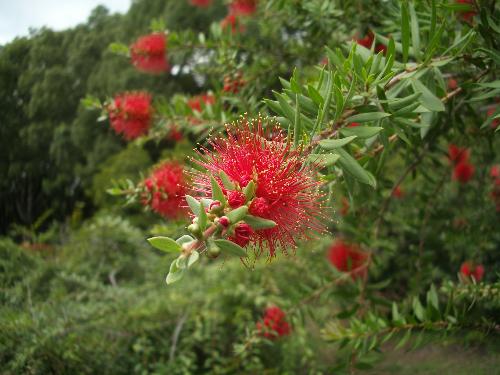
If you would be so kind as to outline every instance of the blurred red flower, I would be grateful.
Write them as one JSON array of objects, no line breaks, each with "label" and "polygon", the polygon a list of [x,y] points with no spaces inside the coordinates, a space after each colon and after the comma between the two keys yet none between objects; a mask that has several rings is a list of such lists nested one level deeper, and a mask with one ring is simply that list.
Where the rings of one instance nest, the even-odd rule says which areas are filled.
[{"label": "blurred red flower", "polygon": [[473,165],[466,161],[458,163],[454,168],[453,177],[453,178],[463,184],[464,184],[470,181],[474,174],[475,170]]},{"label": "blurred red flower", "polygon": [[149,129],[153,110],[151,104],[151,95],[146,92],[129,92],[116,95],[108,110],[111,126],[117,134],[121,134],[126,140],[132,140],[142,135],[146,134]]},{"label": "blurred red flower", "polygon": [[342,272],[350,273],[352,278],[366,278],[369,259],[369,254],[360,250],[357,245],[349,244],[338,238],[330,247],[327,255],[330,262],[337,269]]},{"label": "blurred red flower", "polygon": [[321,199],[323,195],[319,190],[319,183],[315,178],[314,166],[305,164],[305,155],[299,150],[295,150],[280,129],[275,127],[266,132],[263,129],[261,120],[251,125],[245,120],[241,120],[239,124],[227,127],[227,138],[214,137],[210,139],[208,148],[203,150],[202,161],[195,161],[209,173],[197,172],[195,179],[195,184],[200,192],[207,196],[211,195],[210,175],[217,176],[223,171],[236,186],[236,190],[244,188],[251,180],[256,184],[255,196],[251,202],[249,210],[251,214],[275,221],[277,225],[273,228],[256,231],[251,238],[251,242],[257,244],[257,249],[269,248],[270,256],[274,256],[276,248],[285,249],[289,246],[295,246],[298,239],[310,238],[313,233],[325,230],[319,219],[322,217]]},{"label": "blurred red flower", "polygon": [[404,192],[399,185],[397,186],[396,186],[392,192],[392,196],[396,198],[403,198],[405,194]]},{"label": "blurred red flower", "polygon": [[461,264],[460,271],[461,275],[465,277],[466,278],[474,277],[474,278],[477,282],[481,281],[484,275],[484,266],[480,264],[476,265],[469,261],[467,261]]},{"label": "blurred red flower", "polygon": [[[375,38],[374,34],[370,31],[368,31],[367,35],[363,38],[359,39],[355,39],[356,43],[370,50],[372,46],[375,39]],[[375,52],[377,53],[382,51],[384,54],[387,50],[387,47],[381,43],[377,43],[375,46]]]},{"label": "blurred red flower", "polygon": [[[490,125],[492,127],[490,128],[496,129],[500,124],[500,118],[495,118],[497,119],[493,119]],[[496,108],[494,107],[492,107],[488,109],[487,113],[487,117],[491,117],[495,114]]]},{"label": "blurred red flower", "polygon": [[135,43],[130,46],[132,64],[139,70],[150,73],[160,73],[169,70],[169,66],[166,54],[166,47],[167,43],[165,35],[160,33],[154,33],[149,35],[143,36],[137,39]]},{"label": "blurred red flower", "polygon": [[194,111],[201,112],[202,110],[202,103],[206,105],[213,105],[215,102],[215,98],[213,95],[209,94],[201,94],[203,95],[199,95],[195,96],[188,100],[188,106]]},{"label": "blurred red flower", "polygon": [[257,7],[257,0],[233,0],[231,4],[230,2],[229,9],[229,13],[236,16],[249,16],[253,15],[256,11]]},{"label": "blurred red flower", "polygon": [[186,214],[185,203],[185,195],[187,191],[186,176],[182,165],[174,161],[168,161],[161,164],[155,168],[150,176],[143,182],[145,189],[142,201],[144,205],[149,205],[153,211],[167,218],[178,218]]},{"label": "blurred red flower", "polygon": [[286,320],[286,314],[278,307],[274,306],[266,308],[262,321],[257,322],[256,327],[260,335],[261,335],[269,339],[275,339],[291,334],[291,328],[289,324]]},{"label": "blurred red flower", "polygon": [[466,148],[462,148],[457,146],[451,143],[448,147],[448,155],[450,160],[453,164],[457,164],[461,163],[466,162],[469,160],[469,150]]},{"label": "blurred red flower", "polygon": [[456,4],[457,3],[468,5],[472,8],[472,10],[464,11],[461,12],[460,17],[464,20],[468,22],[470,22],[477,13],[473,8],[474,4],[474,0],[455,0]]}]

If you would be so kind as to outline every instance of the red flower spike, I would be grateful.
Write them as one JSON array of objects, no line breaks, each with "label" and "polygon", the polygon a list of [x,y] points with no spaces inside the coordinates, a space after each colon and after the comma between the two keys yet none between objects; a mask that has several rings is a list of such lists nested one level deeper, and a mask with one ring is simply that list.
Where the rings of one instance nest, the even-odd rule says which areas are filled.
[{"label": "red flower spike", "polygon": [[254,14],[256,12],[257,8],[257,0],[233,0],[229,7],[230,12],[228,13],[238,16],[250,16]]},{"label": "red flower spike", "polygon": [[295,247],[297,239],[309,239],[314,232],[324,232],[324,227],[319,220],[323,218],[321,202],[323,195],[319,190],[320,183],[314,178],[316,174],[314,165],[305,165],[305,155],[299,150],[295,150],[282,132],[276,125],[271,129],[264,131],[260,120],[250,124],[244,119],[237,124],[227,127],[227,138],[213,138],[209,140],[209,149],[203,149],[202,161],[194,161],[209,173],[196,172],[195,183],[199,192],[205,196],[211,196],[210,174],[216,176],[223,172],[236,184],[243,188],[252,180],[256,183],[255,197],[250,205],[250,213],[277,222],[274,228],[256,231],[251,238],[251,243],[269,249],[270,256],[274,256],[276,248],[284,250],[290,246]]},{"label": "red flower spike", "polygon": [[462,264],[460,268],[460,272],[463,277],[468,278],[474,277],[474,278],[477,282],[481,281],[484,275],[484,266],[480,264],[478,265],[474,265],[471,261],[467,261],[463,263]]},{"label": "red flower spike", "polygon": [[155,33],[141,37],[130,47],[131,59],[133,64],[138,70],[149,73],[161,73],[170,69],[166,55],[166,47],[167,43],[165,35],[160,33]]},{"label": "red flower spike", "polygon": [[357,246],[348,244],[341,240],[337,240],[330,248],[328,252],[328,258],[331,264],[340,271],[350,273],[352,278],[366,278],[367,274],[367,267],[369,259],[369,254],[360,250]]},{"label": "red flower spike", "polygon": [[121,134],[125,139],[130,140],[136,139],[142,135],[146,134],[149,129],[152,115],[151,96],[145,92],[131,92],[117,95],[114,99],[113,103],[108,107],[109,117],[111,126],[117,134]]},{"label": "red flower spike", "polygon": [[453,164],[457,164],[465,162],[467,162],[469,158],[469,150],[466,148],[462,148],[457,146],[451,143],[448,147],[448,155],[450,160]]},{"label": "red flower spike", "polygon": [[244,194],[242,192],[238,191],[229,191],[227,194],[228,202],[232,209],[233,208],[237,208],[245,204],[246,202],[246,198]]},{"label": "red flower spike", "polygon": [[245,247],[250,241],[251,237],[254,233],[251,227],[247,224],[243,222],[240,222],[235,226],[234,231],[234,236],[229,237],[229,241],[230,240],[235,243],[242,247]]},{"label": "red flower spike", "polygon": [[455,166],[453,174],[453,178],[463,184],[464,184],[470,181],[474,174],[475,169],[473,165],[468,162],[460,162]]},{"label": "red flower spike", "polygon": [[175,219],[185,215],[186,211],[184,204],[185,195],[187,191],[186,182],[183,166],[176,162],[168,161],[158,166],[148,178],[143,183],[147,191],[147,197],[143,199],[143,204],[151,207],[153,211],[167,218]]},{"label": "red flower spike", "polygon": [[201,95],[195,96],[188,100],[188,105],[193,111],[200,112],[202,111],[202,102],[206,105],[211,105],[215,104],[215,98],[213,95],[209,94],[205,94]]},{"label": "red flower spike", "polygon": [[189,0],[190,4],[194,6],[199,7],[205,8],[210,6],[211,5],[213,0]]},{"label": "red flower spike", "polygon": [[291,328],[289,324],[286,320],[286,314],[279,307],[273,306],[275,307],[268,307],[265,311],[262,321],[256,323],[256,328],[260,335],[272,340],[281,337],[285,336],[290,334]]}]

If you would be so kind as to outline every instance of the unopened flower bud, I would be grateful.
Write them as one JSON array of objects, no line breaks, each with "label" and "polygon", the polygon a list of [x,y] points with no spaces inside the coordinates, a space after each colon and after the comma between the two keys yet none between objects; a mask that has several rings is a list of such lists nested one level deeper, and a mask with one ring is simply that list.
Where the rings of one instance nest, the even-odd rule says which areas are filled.
[{"label": "unopened flower bud", "polygon": [[211,202],[209,206],[209,212],[212,213],[219,213],[221,212],[223,207],[222,206],[221,202],[216,200],[216,201]]},{"label": "unopened flower bud", "polygon": [[220,218],[219,219],[219,225],[220,223],[223,227],[227,228],[230,224],[230,223],[229,219],[225,216],[224,216]]},{"label": "unopened flower bud", "polygon": [[207,250],[207,257],[211,259],[215,259],[216,258],[220,255],[221,251],[219,247],[215,244],[212,242],[213,243],[209,243]]},{"label": "unopened flower bud", "polygon": [[230,237],[229,239],[233,242],[237,244],[242,247],[246,246],[250,241],[250,237],[253,233],[253,230],[247,223],[241,222],[235,226],[234,231],[234,236]]},{"label": "unopened flower bud", "polygon": [[246,198],[245,196],[242,192],[238,191],[229,191],[227,195],[229,205],[233,208],[237,208],[241,206],[246,203]]},{"label": "unopened flower bud", "polygon": [[192,223],[194,224],[190,224],[187,228],[189,232],[196,236],[199,236],[201,232],[199,226],[200,225]]}]

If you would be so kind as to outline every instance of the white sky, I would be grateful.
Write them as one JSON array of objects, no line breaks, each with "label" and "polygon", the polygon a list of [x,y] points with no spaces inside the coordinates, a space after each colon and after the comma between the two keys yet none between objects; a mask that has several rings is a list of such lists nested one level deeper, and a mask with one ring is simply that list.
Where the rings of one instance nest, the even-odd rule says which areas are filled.
[{"label": "white sky", "polygon": [[0,0],[0,44],[4,44],[12,40],[17,36],[28,36],[30,27],[38,28],[45,26],[55,30],[60,30],[75,26],[86,21],[92,9],[101,4],[107,7],[111,13],[119,12],[122,13],[126,12],[130,6],[131,0]]}]

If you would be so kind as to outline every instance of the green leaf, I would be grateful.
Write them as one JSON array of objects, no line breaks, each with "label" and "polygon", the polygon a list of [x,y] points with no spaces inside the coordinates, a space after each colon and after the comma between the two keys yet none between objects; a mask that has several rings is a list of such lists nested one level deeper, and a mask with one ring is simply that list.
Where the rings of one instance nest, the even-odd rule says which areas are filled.
[{"label": "green leaf", "polygon": [[111,43],[109,46],[109,50],[114,53],[121,55],[128,56],[129,52],[129,48],[127,45],[120,43]]},{"label": "green leaf", "polygon": [[294,140],[294,146],[297,147],[302,136],[301,118],[300,113],[299,95],[297,93],[296,96],[296,104],[294,122],[294,130],[293,134]]},{"label": "green leaf", "polygon": [[199,260],[199,255],[198,251],[194,250],[195,251],[192,251],[188,259],[187,266],[189,268],[196,262]]},{"label": "green leaf", "polygon": [[116,188],[112,188],[106,189],[106,192],[111,195],[115,196],[124,194],[122,190],[120,188],[114,187]]},{"label": "green leaf", "polygon": [[246,251],[241,247],[235,243],[231,241],[223,239],[218,239],[213,242],[220,248],[221,252],[227,254],[239,257],[247,257]]},{"label": "green leaf", "polygon": [[410,47],[410,21],[409,16],[408,5],[406,1],[401,3],[401,41],[402,47],[403,61],[405,64],[408,60],[409,51]]},{"label": "green leaf", "polygon": [[[220,171],[219,175],[224,186],[227,190],[234,190],[236,186],[235,185],[224,171]],[[221,203],[223,203],[222,201]]]},{"label": "green leaf", "polygon": [[420,60],[420,40],[418,19],[413,3],[409,3],[409,8],[411,23],[411,31],[412,45],[414,54],[417,61]]},{"label": "green leaf", "polygon": [[202,232],[206,229],[207,221],[208,220],[206,211],[204,206],[202,205],[200,205],[199,213],[198,218],[198,224]]},{"label": "green leaf", "polygon": [[217,181],[212,175],[211,177],[212,199],[220,201],[222,204],[225,200],[225,197],[222,190]]},{"label": "green leaf", "polygon": [[188,235],[184,235],[182,236],[176,240],[177,243],[182,246],[183,244],[191,242],[196,240],[194,238]]},{"label": "green leaf", "polygon": [[358,123],[364,122],[377,121],[387,117],[391,116],[391,114],[383,112],[369,112],[367,113],[362,113],[354,115],[346,119],[346,121],[350,123],[355,122],[360,122]]},{"label": "green leaf", "polygon": [[370,138],[376,135],[381,131],[384,129],[381,127],[359,126],[357,127],[347,128],[343,128],[341,129],[341,133],[346,136],[356,136],[360,138]]},{"label": "green leaf", "polygon": [[248,207],[246,206],[242,206],[233,210],[226,214],[231,224],[237,223],[239,221],[243,219],[246,215],[248,211]]},{"label": "green leaf", "polygon": [[243,220],[255,230],[269,229],[274,227],[277,225],[274,221],[254,216],[250,215],[246,215]]},{"label": "green leaf", "polygon": [[171,263],[169,272],[166,278],[166,281],[167,285],[173,284],[174,283],[180,280],[184,276],[185,270],[177,267],[177,259],[176,259]]},{"label": "green leaf", "polygon": [[331,165],[335,163],[340,157],[339,155],[335,154],[309,154],[307,157],[308,161],[312,163],[317,163],[321,167],[326,167]]},{"label": "green leaf", "polygon": [[421,321],[422,323],[425,319],[425,312],[419,299],[417,298],[419,297],[414,297],[413,300],[413,310],[417,319]]},{"label": "green leaf", "polygon": [[311,99],[319,106],[323,105],[324,101],[321,95],[312,85],[308,85],[308,93]]},{"label": "green leaf", "polygon": [[176,252],[180,252],[182,248],[181,247],[176,241],[168,237],[156,236],[158,237],[153,237],[148,239],[148,242],[155,248],[168,253]]},{"label": "green leaf", "polygon": [[356,179],[361,182],[368,185],[372,186],[374,189],[376,186],[376,181],[373,175],[367,171],[350,155],[346,151],[341,148],[335,150],[335,152],[339,154],[340,158],[338,162],[342,168],[344,170],[351,175]]},{"label": "green leaf", "polygon": [[251,180],[243,190],[243,192],[248,202],[250,200],[254,198],[256,188],[255,184],[253,180]]},{"label": "green leaf", "polygon": [[327,150],[331,150],[339,148],[344,146],[354,140],[354,139],[358,137],[355,135],[340,139],[332,139],[320,140],[319,145],[323,148]]},{"label": "green leaf", "polygon": [[424,107],[432,111],[444,111],[445,107],[441,100],[432,93],[421,81],[412,79],[411,82],[413,88],[416,93],[418,92],[422,94],[419,100]]},{"label": "green leaf", "polygon": [[191,196],[190,195],[186,195],[185,198],[192,212],[197,216],[199,216],[200,212],[200,208],[201,206],[200,202]]}]

